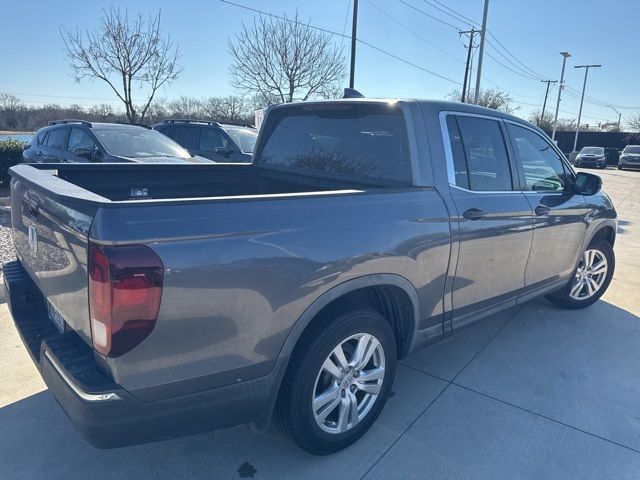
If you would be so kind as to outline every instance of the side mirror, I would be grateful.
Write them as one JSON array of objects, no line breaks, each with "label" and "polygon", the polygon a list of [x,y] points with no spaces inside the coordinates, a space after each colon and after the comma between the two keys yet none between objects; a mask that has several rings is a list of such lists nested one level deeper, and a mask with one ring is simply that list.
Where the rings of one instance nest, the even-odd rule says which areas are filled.
[{"label": "side mirror", "polygon": [[214,150],[215,153],[219,155],[221,155],[225,157],[229,157],[233,152],[227,148],[223,147],[216,147]]},{"label": "side mirror", "polygon": [[92,148],[84,147],[78,147],[73,150],[73,153],[77,156],[87,159],[91,160],[93,155],[93,150]]},{"label": "side mirror", "polygon": [[602,184],[602,179],[598,176],[590,173],[582,172],[578,172],[575,178],[573,189],[576,194],[587,195],[593,195],[597,193],[601,190]]}]

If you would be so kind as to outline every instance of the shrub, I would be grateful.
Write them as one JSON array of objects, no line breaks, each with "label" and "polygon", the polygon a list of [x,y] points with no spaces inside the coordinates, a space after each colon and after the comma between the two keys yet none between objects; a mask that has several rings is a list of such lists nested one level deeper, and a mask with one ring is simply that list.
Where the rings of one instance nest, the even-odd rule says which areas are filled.
[{"label": "shrub", "polygon": [[10,167],[21,162],[23,149],[23,143],[16,140],[0,140],[0,185],[7,185],[10,179],[8,173]]}]

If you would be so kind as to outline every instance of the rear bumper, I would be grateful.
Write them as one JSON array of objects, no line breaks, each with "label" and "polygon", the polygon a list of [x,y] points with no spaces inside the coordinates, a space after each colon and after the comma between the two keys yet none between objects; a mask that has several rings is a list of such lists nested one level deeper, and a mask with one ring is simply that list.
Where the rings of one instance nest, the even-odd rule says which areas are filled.
[{"label": "rear bumper", "polygon": [[94,446],[100,448],[112,448],[166,439],[251,422],[258,419],[266,404],[274,382],[271,376],[223,387],[151,402],[141,402],[119,385],[108,378],[101,372],[92,349],[74,332],[60,333],[48,318],[43,298],[20,263],[16,261],[3,265],[8,306],[20,335],[48,387],[76,429]]}]

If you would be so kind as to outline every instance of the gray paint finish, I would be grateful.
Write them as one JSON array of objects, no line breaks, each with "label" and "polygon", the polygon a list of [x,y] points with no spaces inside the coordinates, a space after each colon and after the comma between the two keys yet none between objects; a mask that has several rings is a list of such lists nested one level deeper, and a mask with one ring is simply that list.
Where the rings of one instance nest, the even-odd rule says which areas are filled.
[{"label": "gray paint finish", "polygon": [[[272,374],[276,365],[283,366],[307,324],[314,319],[309,310],[336,298],[333,292],[378,285],[399,285],[416,304],[407,339],[412,352],[461,326],[508,307],[527,295],[543,293],[538,283],[532,284],[526,272],[540,267],[527,259],[548,246],[536,247],[536,235],[548,228],[554,241],[561,241],[564,251],[579,252],[594,233],[604,225],[616,227],[615,212],[605,194],[571,199],[572,215],[557,215],[560,223],[535,220],[532,206],[522,192],[477,194],[450,187],[440,113],[455,111],[523,123],[518,118],[478,107],[444,102],[398,101],[407,121],[414,185],[365,185],[343,179],[310,178],[315,189],[305,192],[295,179],[288,181],[296,189],[227,196],[221,180],[210,197],[113,201],[29,166],[14,167],[13,211],[24,211],[24,199],[36,194],[47,211],[55,212],[56,226],[43,220],[39,228],[53,231],[47,239],[58,255],[74,264],[71,273],[53,263],[53,254],[35,276],[42,291],[88,342],[89,320],[86,308],[86,241],[112,244],[145,243],[159,255],[166,270],[158,323],[151,335],[132,351],[118,358],[103,359],[102,364],[111,378],[141,400],[148,401],[218,387]],[[467,220],[460,215],[468,208],[482,208],[488,215],[483,220]],[[217,165],[205,166],[225,173],[237,168],[265,173],[265,167]],[[566,262],[545,281],[562,280],[571,267],[571,257]],[[278,390],[280,375],[274,375],[272,393]],[[23,256],[27,249],[23,241],[15,243]],[[64,304],[72,298],[78,307],[69,310]],[[147,172],[159,172],[163,167],[145,166]],[[85,167],[61,166],[61,172]],[[100,165],[101,171],[108,173],[109,165]],[[22,225],[15,231],[24,236]],[[257,143],[263,142],[264,128]],[[348,100],[357,103],[372,100]]]}]

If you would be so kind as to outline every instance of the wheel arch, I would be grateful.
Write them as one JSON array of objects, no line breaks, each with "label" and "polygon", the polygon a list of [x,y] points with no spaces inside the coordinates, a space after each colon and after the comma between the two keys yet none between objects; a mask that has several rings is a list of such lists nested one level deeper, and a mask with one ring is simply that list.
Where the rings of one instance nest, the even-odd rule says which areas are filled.
[{"label": "wheel arch", "polygon": [[[284,344],[277,359],[274,374],[273,383],[268,401],[259,418],[251,427],[262,432],[268,425],[272,416],[281,384],[289,364],[290,357],[299,341],[313,322],[321,318],[324,311],[343,302],[347,305],[352,305],[362,300],[363,295],[377,291],[379,296],[374,295],[372,299],[380,301],[376,309],[393,309],[393,319],[388,318],[389,311],[381,312],[390,323],[395,335],[401,332],[403,338],[396,337],[399,346],[398,353],[400,358],[409,350],[419,326],[420,313],[418,295],[413,285],[405,278],[396,274],[371,274],[344,282],[336,286],[324,293],[309,306],[295,323]],[[370,302],[365,304],[373,306]]]},{"label": "wheel arch", "polygon": [[612,219],[606,219],[593,228],[590,234],[586,237],[583,247],[583,251],[595,238],[601,238],[608,242],[612,247],[614,246],[616,237],[617,229],[617,223]]}]

